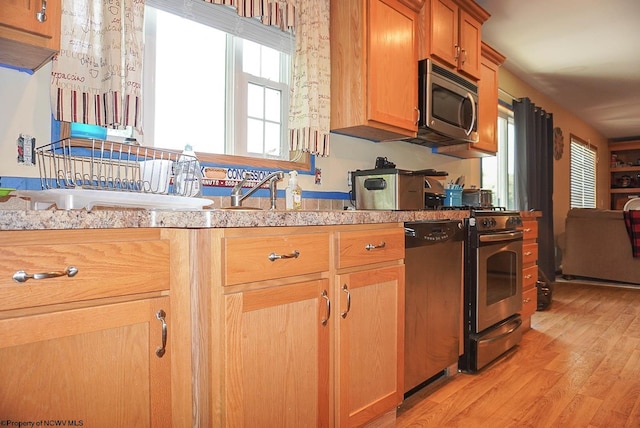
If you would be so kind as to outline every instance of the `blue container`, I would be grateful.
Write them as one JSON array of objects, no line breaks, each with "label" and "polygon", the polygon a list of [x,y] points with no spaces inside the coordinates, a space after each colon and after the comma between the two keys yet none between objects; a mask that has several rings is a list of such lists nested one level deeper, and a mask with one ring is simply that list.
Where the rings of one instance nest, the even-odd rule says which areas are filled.
[{"label": "blue container", "polygon": [[448,206],[455,207],[462,206],[462,197],[463,189],[445,189],[445,193],[444,206]]}]

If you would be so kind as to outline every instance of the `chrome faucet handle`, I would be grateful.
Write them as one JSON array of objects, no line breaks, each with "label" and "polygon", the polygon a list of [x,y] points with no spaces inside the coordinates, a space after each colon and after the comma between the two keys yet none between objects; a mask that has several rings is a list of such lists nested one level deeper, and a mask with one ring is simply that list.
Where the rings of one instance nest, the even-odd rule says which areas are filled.
[{"label": "chrome faucet handle", "polygon": [[245,171],[242,180],[237,183],[233,188],[230,195],[231,199],[231,207],[237,207],[241,206],[242,198],[242,188],[245,183],[249,177],[249,172]]}]

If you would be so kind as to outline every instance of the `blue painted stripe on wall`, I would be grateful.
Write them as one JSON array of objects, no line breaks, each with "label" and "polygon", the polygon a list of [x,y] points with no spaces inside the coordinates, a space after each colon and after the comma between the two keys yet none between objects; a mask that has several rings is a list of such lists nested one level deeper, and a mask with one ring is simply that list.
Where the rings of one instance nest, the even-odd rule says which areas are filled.
[{"label": "blue painted stripe on wall", "polygon": [[[40,178],[26,177],[12,177],[2,176],[0,184],[4,188],[12,188],[20,190],[42,190]],[[309,191],[303,189],[302,198],[310,198],[332,200],[349,200],[349,192],[344,192],[330,191],[326,192],[318,191]],[[231,189],[224,187],[203,187],[204,196],[230,196]],[[269,197],[269,189],[259,189],[254,195],[257,197]],[[279,189],[276,195],[280,198],[285,198],[285,189]]]}]

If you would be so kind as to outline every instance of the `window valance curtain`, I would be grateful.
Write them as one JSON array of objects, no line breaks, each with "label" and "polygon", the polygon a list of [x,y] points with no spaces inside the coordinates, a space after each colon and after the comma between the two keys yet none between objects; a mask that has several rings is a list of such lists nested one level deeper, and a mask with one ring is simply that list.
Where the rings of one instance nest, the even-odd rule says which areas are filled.
[{"label": "window valance curtain", "polygon": [[[114,5],[109,2],[86,0],[63,0],[61,50],[53,62],[51,93],[52,111],[56,120],[115,127],[132,125],[141,133],[141,93],[143,46],[144,0],[121,0]],[[276,25],[283,30],[296,32],[296,46],[292,70],[289,117],[289,143],[291,151],[301,151],[323,156],[329,156],[330,99],[329,0],[200,0],[208,3],[234,7],[240,16],[260,19],[266,25]],[[184,0],[186,5],[195,0]]]},{"label": "window valance curtain", "polygon": [[238,15],[245,17],[259,17],[264,25],[274,25],[280,27],[283,31],[295,29],[295,9],[294,0],[203,0],[203,1],[214,4],[230,6],[234,7],[237,11]]},{"label": "window valance curtain", "polygon": [[84,0],[62,0],[61,50],[53,59],[51,93],[52,113],[56,120],[115,127],[122,126],[132,126],[140,130],[141,124],[141,87],[142,75],[144,2],[139,0],[122,0],[115,2]]}]

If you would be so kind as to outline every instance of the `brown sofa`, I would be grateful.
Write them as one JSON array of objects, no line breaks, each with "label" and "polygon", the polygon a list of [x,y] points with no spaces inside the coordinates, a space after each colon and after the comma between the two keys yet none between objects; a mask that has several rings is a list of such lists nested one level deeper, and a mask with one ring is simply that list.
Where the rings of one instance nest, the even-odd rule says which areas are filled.
[{"label": "brown sofa", "polygon": [[592,278],[606,280],[640,284],[640,258],[633,258],[630,240],[624,223],[623,210],[609,210],[573,208],[568,213],[566,220],[566,226],[561,268],[563,276]]}]

